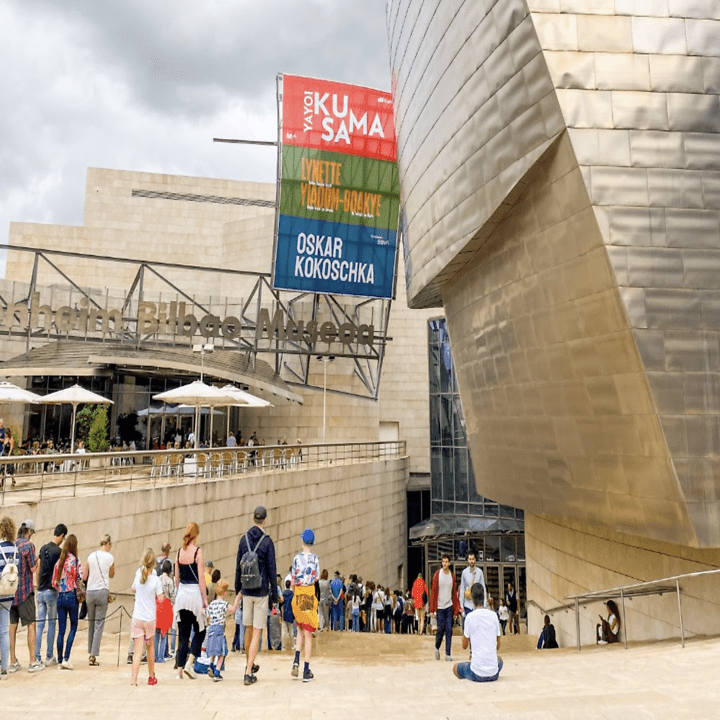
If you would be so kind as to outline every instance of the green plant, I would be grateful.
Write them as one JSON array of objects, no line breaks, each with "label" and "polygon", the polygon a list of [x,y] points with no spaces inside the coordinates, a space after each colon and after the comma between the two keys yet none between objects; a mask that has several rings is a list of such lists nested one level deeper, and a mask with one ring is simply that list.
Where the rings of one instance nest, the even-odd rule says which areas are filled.
[{"label": "green plant", "polygon": [[76,419],[76,437],[85,441],[88,439],[91,427],[96,416],[98,409],[102,406],[96,405],[85,405],[82,409],[77,412]]},{"label": "green plant", "polygon": [[109,450],[108,431],[108,418],[107,409],[103,406],[97,406],[92,423],[90,427],[88,438],[88,450],[91,452],[105,452]]}]

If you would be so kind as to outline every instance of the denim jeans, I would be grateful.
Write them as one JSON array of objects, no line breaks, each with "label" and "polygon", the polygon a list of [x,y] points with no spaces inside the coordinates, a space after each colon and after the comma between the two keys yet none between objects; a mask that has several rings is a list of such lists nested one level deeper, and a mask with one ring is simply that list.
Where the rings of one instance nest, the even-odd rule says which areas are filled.
[{"label": "denim jeans", "polygon": [[[58,613],[57,657],[59,663],[63,661],[69,660],[78,624],[78,606],[77,597],[75,591],[59,592],[57,605]],[[67,642],[64,642],[68,616],[70,620],[70,630],[67,638]]]},{"label": "denim jeans", "polygon": [[48,590],[38,591],[36,595],[37,621],[36,638],[35,657],[37,661],[42,661],[42,643],[44,627],[47,619],[47,660],[52,659],[55,648],[55,638],[57,614],[57,610],[58,592],[52,588]]},{"label": "denim jeans", "polygon": [[341,621],[343,606],[341,601],[336,604],[333,602],[331,605],[331,628],[333,631],[337,631],[341,630]]},{"label": "denim jeans", "polygon": [[7,671],[9,664],[10,655],[9,620],[10,611],[12,600],[0,602],[0,666],[3,671]]},{"label": "denim jeans", "polygon": [[445,635],[446,649],[446,656],[451,656],[451,651],[453,616],[453,609],[451,605],[449,608],[437,609],[437,631],[435,641],[435,648],[439,650],[442,643],[443,635]]},{"label": "denim jeans", "polygon": [[169,634],[169,631],[163,636],[160,630],[156,629],[154,641],[154,646],[155,662],[160,663],[165,663],[165,656]]},{"label": "denim jeans", "polygon": [[352,612],[352,619],[353,623],[352,630],[354,632],[359,632],[359,609],[354,608]]}]

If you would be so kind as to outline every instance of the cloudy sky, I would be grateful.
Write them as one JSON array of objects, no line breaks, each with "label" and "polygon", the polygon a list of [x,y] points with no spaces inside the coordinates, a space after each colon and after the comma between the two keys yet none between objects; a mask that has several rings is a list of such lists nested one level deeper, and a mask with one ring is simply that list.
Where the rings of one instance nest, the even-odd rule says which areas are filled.
[{"label": "cloudy sky", "polygon": [[0,243],[8,242],[9,221],[81,224],[87,167],[98,167],[274,182],[276,159],[274,149],[212,143],[212,137],[276,140],[276,74],[283,73],[304,75],[390,89],[384,0],[144,0],[0,0],[0,98]]}]

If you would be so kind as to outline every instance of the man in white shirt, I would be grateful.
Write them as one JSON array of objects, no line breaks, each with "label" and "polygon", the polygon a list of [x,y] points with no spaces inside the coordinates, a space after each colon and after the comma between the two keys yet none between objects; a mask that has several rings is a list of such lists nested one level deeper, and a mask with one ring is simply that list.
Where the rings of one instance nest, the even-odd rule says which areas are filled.
[{"label": "man in white shirt", "polygon": [[[467,556],[468,566],[462,571],[459,592],[460,605],[463,609],[463,627],[466,618],[474,609],[471,593],[472,586],[476,583],[481,584],[486,597],[486,591],[482,569],[476,566],[476,557],[474,552],[470,551]],[[486,603],[484,599],[483,605]]]},{"label": "man in white shirt", "polygon": [[454,675],[460,679],[467,679],[477,682],[489,682],[497,680],[503,665],[502,659],[497,655],[500,645],[500,638],[501,632],[497,614],[490,608],[483,607],[485,595],[484,588],[479,582],[471,586],[471,596],[475,608],[466,618],[462,641],[463,650],[471,646],[471,662],[457,663],[453,669]]}]

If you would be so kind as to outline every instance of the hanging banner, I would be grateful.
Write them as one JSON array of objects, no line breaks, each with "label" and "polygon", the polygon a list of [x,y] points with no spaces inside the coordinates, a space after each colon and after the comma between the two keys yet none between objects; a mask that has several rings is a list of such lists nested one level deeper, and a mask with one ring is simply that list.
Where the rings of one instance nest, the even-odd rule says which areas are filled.
[{"label": "hanging banner", "polygon": [[393,297],[399,206],[399,184],[397,168],[392,99],[390,94],[367,88],[316,79],[285,75],[282,79],[280,152],[281,156],[279,209],[273,268],[273,286],[278,289],[382,298]]}]

